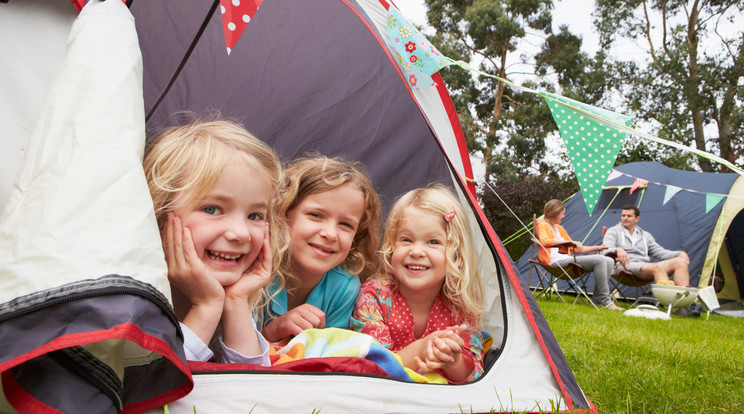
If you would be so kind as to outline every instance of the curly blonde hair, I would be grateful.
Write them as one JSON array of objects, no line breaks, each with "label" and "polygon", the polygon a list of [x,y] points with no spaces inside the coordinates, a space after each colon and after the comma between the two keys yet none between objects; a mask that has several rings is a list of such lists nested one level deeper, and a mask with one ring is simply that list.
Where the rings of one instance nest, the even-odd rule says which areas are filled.
[{"label": "curly blonde hair", "polygon": [[[361,163],[345,161],[339,158],[334,158],[318,155],[294,160],[285,170],[284,177],[279,191],[281,198],[278,213],[283,219],[287,219],[289,212],[300,204],[302,200],[310,195],[327,191],[348,184],[361,191],[364,201],[364,210],[348,256],[341,265],[345,271],[359,276],[362,281],[379,270],[377,251],[379,246],[382,209],[378,196],[370,179]],[[292,260],[289,245],[282,252],[281,266],[277,268],[287,281],[297,282],[296,278],[291,272]]]},{"label": "curly blonde hair", "polygon": [[[414,209],[439,217],[439,221],[446,233],[446,264],[447,270],[442,288],[442,292],[450,309],[464,320],[471,319],[479,324],[483,311],[483,293],[479,273],[474,254],[474,246],[467,217],[458,199],[450,189],[440,184],[432,184],[428,186],[412,190],[400,197],[393,206],[386,220],[383,242],[380,254],[386,271],[380,276],[396,286],[397,280],[392,273],[391,261],[397,235],[403,220],[410,209]],[[449,222],[444,216],[450,217]]]},{"label": "curly blonde hair", "polygon": [[[218,180],[225,166],[237,158],[243,159],[262,172],[273,188],[277,187],[281,180],[281,164],[271,148],[248,132],[241,124],[225,119],[203,118],[194,120],[184,125],[167,129],[154,138],[152,143],[147,149],[143,161],[143,165],[159,228],[163,229],[167,218],[167,214],[186,202],[185,194],[196,199],[205,196]],[[269,239],[272,251],[274,268],[280,266],[281,257],[280,253],[288,243],[286,224],[277,213],[278,201],[278,194],[273,192],[268,203],[267,220],[270,228]],[[260,299],[258,295],[250,301],[255,304]]]}]

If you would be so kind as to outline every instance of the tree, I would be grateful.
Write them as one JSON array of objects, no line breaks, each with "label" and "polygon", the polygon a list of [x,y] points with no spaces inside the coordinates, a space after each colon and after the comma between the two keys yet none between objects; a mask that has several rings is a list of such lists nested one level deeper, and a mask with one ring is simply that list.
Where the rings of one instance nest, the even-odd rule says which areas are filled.
[{"label": "tree", "polygon": [[[469,150],[483,158],[486,165],[485,181],[480,188],[480,199],[486,215],[499,235],[505,237],[521,229],[521,224],[487,187],[493,188],[522,220],[528,222],[533,213],[541,214],[545,202],[552,198],[564,198],[578,189],[565,154],[563,160],[548,156],[546,141],[551,135],[557,136],[557,128],[545,101],[535,94],[508,87],[505,83],[483,75],[474,80],[471,73],[457,67],[450,67],[440,71],[450,91],[468,142]],[[437,32],[430,39],[445,56],[468,62],[478,62],[481,71],[532,89],[554,92],[588,103],[594,103],[603,97],[606,87],[603,81],[604,54],[591,59],[581,52],[582,40],[563,27],[555,34],[552,30],[552,0],[425,0],[428,7],[427,19]],[[525,236],[507,246],[510,253],[516,257],[530,244],[530,238]]]},{"label": "tree", "polygon": [[[467,72],[455,66],[442,71],[442,75],[450,90],[468,141],[470,151],[482,157],[486,165],[486,181],[495,175],[502,179],[515,178],[524,174],[553,174],[557,169],[545,157],[545,137],[556,130],[550,112],[542,100],[532,94],[511,90],[502,82],[482,75],[476,80]],[[518,73],[510,72],[510,63],[516,60],[518,49],[528,39],[537,39],[541,44],[551,33],[551,0],[425,0],[428,7],[427,18],[438,34],[430,39],[446,56],[468,62],[479,62],[479,70],[509,80]],[[553,85],[547,82],[534,81],[524,86],[554,90]],[[533,61],[533,57],[523,53],[521,57],[523,62]]]},{"label": "tree", "polygon": [[554,177],[528,176],[518,181],[500,180],[488,186],[484,184],[479,189],[479,197],[483,205],[484,212],[495,231],[505,243],[505,247],[512,258],[517,259],[531,246],[531,239],[528,233],[524,233],[521,237],[515,237],[508,241],[504,240],[516,232],[522,231],[523,227],[513,216],[505,204],[519,216],[525,226],[530,226],[533,214],[542,215],[545,203],[549,200],[554,198],[564,200],[579,190],[575,179],[563,180]]},{"label": "tree", "polygon": [[[744,33],[742,29],[740,13],[744,10],[744,3],[739,0],[653,0],[597,0],[595,24],[600,34],[601,44],[605,50],[625,37],[647,45],[645,60],[640,62],[627,59],[618,59],[610,65],[614,80],[606,82],[608,86],[620,92],[626,107],[642,120],[658,123],[657,136],[713,153],[739,166],[744,166],[744,85]],[[697,164],[702,171],[719,171],[718,166],[705,158],[697,157]],[[733,35],[725,35],[719,29],[722,25],[735,23],[738,17],[740,24]],[[673,158],[670,163],[674,165],[687,161],[676,152],[668,152]]]}]

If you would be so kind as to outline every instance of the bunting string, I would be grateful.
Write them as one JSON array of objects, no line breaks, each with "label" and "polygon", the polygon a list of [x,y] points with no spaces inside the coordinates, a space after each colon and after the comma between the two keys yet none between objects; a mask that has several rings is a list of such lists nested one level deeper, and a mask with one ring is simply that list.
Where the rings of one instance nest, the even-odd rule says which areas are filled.
[{"label": "bunting string", "polygon": [[[735,194],[726,194],[714,193],[702,191],[681,187],[674,185],[657,182],[618,171],[618,174],[633,178],[645,180],[650,184],[667,187],[671,187],[678,188],[677,192],[679,191],[683,191],[705,195],[711,195],[729,198],[733,198],[737,199],[744,200],[744,196],[742,196]],[[630,185],[619,186],[622,187],[630,187]],[[606,187],[616,187],[607,185]]]},{"label": "bunting string", "polygon": [[[473,68],[463,61],[457,61],[450,59],[451,64],[458,66],[462,68],[502,82],[515,89],[539,95],[548,100],[557,101],[561,104],[586,117],[602,124],[624,132],[662,144],[693,153],[702,157],[718,163],[724,165],[740,175],[744,175],[744,170],[738,167],[726,160],[713,154],[694,148],[670,141],[648,134],[610,119],[602,115],[595,114],[572,104],[568,104],[552,95],[526,87],[521,86],[502,78]],[[596,108],[605,112],[614,113],[600,108]]]}]

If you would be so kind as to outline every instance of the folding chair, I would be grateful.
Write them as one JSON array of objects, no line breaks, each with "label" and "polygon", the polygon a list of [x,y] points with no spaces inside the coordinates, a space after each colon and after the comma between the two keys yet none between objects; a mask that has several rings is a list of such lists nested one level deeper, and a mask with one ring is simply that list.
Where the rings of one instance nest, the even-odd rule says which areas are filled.
[{"label": "folding chair", "polygon": [[[617,297],[628,302],[632,299],[623,294],[621,289],[621,285],[635,288],[635,301],[630,307],[634,306],[641,298],[651,297],[649,287],[645,288],[642,287],[652,284],[655,280],[642,278],[629,272],[623,271],[618,274],[614,274],[611,276],[612,288],[610,293],[611,297]],[[614,251],[605,255],[617,261],[617,255]],[[607,226],[603,226],[602,235],[604,237],[607,230]]]},{"label": "folding chair", "polygon": [[[528,286],[531,285],[531,277],[533,266],[538,277],[539,287],[535,286],[533,290],[533,294],[540,288],[540,292],[535,297],[539,297],[544,294],[549,301],[553,293],[562,301],[566,303],[561,294],[556,284],[560,280],[566,281],[569,285],[573,287],[576,297],[573,303],[574,305],[583,296],[589,303],[596,307],[593,302],[586,293],[586,278],[588,274],[582,266],[576,263],[572,263],[564,266],[553,266],[547,265],[541,262],[536,258],[535,253],[540,247],[547,248],[557,247],[562,253],[567,253],[569,247],[574,246],[570,241],[548,246],[543,246],[534,234],[532,241],[531,251],[529,260],[530,264],[528,275]],[[533,215],[533,231],[536,232],[536,215]],[[566,288],[563,293],[569,292]]]}]

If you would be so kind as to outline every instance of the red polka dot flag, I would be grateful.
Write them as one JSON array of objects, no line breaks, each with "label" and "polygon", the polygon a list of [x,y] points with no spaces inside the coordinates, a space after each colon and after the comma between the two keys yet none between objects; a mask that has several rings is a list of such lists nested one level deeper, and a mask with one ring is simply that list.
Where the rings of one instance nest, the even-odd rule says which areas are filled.
[{"label": "red polka dot flag", "polygon": [[225,36],[227,51],[229,55],[244,30],[255,14],[263,0],[220,0],[220,8]]}]

